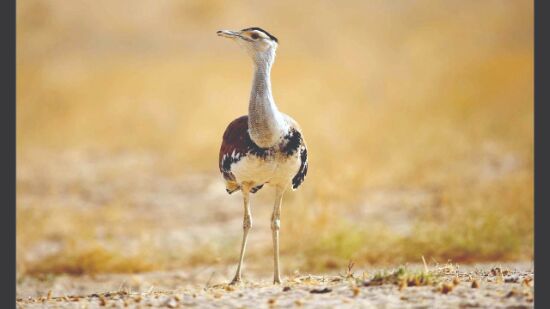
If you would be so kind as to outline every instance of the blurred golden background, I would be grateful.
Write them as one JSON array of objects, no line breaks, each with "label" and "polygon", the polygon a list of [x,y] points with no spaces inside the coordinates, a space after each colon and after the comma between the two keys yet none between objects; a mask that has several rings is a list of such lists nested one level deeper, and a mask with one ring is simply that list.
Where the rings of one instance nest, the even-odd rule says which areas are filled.
[{"label": "blurred golden background", "polygon": [[[217,168],[218,151],[225,125],[246,112],[253,64],[237,45],[217,37],[216,30],[260,26],[278,37],[280,42],[272,77],[274,96],[280,109],[299,121],[308,142],[311,168],[304,184],[297,192],[288,194],[283,206],[281,240],[283,265],[287,272],[296,269],[312,271],[344,267],[350,259],[358,263],[379,264],[430,261],[478,262],[532,259],[533,251],[533,1],[299,1],[188,1],[24,0],[17,3],[17,274],[128,272],[182,268],[200,265],[233,265],[238,256],[242,215],[240,195],[227,196]],[[251,269],[272,269],[269,218],[273,191],[263,189],[252,200],[254,226],[246,259]]]}]

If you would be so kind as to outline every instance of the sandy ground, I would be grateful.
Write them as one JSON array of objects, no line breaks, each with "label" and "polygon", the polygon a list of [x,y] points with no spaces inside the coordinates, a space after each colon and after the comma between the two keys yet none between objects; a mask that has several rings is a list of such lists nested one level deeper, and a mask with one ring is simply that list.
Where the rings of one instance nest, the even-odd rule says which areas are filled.
[{"label": "sandy ground", "polygon": [[[437,274],[437,282],[426,286],[401,286],[389,283],[380,285],[372,284],[373,275],[382,269],[355,270],[351,278],[341,274],[319,275],[294,274],[285,278],[282,285],[272,285],[269,274],[248,273],[244,283],[238,286],[230,286],[225,283],[231,278],[232,268],[202,268],[191,271],[163,272],[123,275],[108,275],[72,277],[66,276],[38,279],[26,279],[19,283],[17,293],[17,308],[89,308],[112,307],[144,308],[148,307],[163,308],[183,308],[187,307],[206,308],[279,308],[288,307],[321,308],[487,308],[533,308],[534,278],[532,262],[511,264],[491,264],[434,268],[429,269]],[[421,271],[422,265],[412,265],[408,269]]]},{"label": "sandy ground", "polygon": [[[284,283],[278,287],[271,284],[271,259],[257,256],[270,256],[271,247],[269,223],[270,207],[272,196],[267,191],[255,196],[253,216],[255,226],[250,236],[244,275],[245,283],[232,288],[226,284],[232,277],[235,265],[184,267],[177,271],[130,274],[107,274],[75,276],[20,276],[17,285],[17,308],[89,308],[112,307],[144,308],[149,307],[181,308],[186,307],[209,308],[265,308],[269,307],[346,308],[433,308],[498,307],[533,308],[534,278],[532,262],[509,264],[493,263],[437,269],[437,282],[426,286],[400,287],[396,284],[364,285],[377,273],[385,269],[378,267],[354,269],[354,277],[350,278],[335,272],[315,275],[299,273],[289,264],[298,256],[283,255]],[[68,153],[62,156],[43,153],[38,160],[30,160],[18,170],[18,185],[21,191],[18,201],[20,210],[50,209],[58,212],[48,218],[47,232],[52,235],[66,235],[79,229],[60,229],[68,222],[52,220],[57,217],[71,221],[87,217],[89,210],[108,210],[121,203],[122,214],[119,219],[97,223],[95,241],[108,243],[114,238],[123,250],[131,250],[133,241],[144,241],[137,236],[143,235],[158,249],[157,253],[172,252],[176,255],[187,248],[224,243],[237,255],[242,233],[242,212],[240,195],[226,195],[220,175],[175,174],[168,177],[158,171],[158,159],[146,156]],[[349,217],[364,224],[381,224],[397,233],[408,234],[415,217],[434,198],[429,190],[409,190],[400,188],[389,191],[377,190],[366,192],[360,207],[350,209]],[[39,259],[62,245],[63,238],[48,237],[18,253],[22,259]],[[424,269],[424,265],[411,265],[412,269]],[[254,252],[261,263],[253,263]],[[471,288],[475,280],[480,287]]]}]

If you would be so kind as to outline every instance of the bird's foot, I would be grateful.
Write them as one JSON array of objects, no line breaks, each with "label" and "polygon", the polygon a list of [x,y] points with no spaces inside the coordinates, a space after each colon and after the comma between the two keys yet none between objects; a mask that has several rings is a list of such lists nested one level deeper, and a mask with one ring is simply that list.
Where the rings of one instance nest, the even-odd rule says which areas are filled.
[{"label": "bird's foot", "polygon": [[236,285],[241,283],[242,281],[240,276],[235,276],[231,282],[230,281],[229,285]]},{"label": "bird's foot", "polygon": [[279,277],[275,277],[273,282],[274,286],[275,284],[280,285],[281,283],[281,279]]}]

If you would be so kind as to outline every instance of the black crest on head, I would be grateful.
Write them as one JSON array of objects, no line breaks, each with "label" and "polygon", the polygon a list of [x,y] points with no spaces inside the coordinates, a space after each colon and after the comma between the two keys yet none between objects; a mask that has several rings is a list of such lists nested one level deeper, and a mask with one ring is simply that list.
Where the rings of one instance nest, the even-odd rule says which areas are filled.
[{"label": "black crest on head", "polygon": [[249,31],[254,30],[262,32],[267,35],[270,39],[278,43],[278,39],[276,37],[272,35],[268,32],[258,27],[252,27],[244,29],[240,30],[242,31]]}]

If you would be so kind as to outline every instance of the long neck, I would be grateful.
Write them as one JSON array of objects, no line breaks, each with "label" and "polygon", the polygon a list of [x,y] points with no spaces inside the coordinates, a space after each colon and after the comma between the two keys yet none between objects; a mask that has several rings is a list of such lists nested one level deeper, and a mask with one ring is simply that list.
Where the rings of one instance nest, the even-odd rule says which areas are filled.
[{"label": "long neck", "polygon": [[253,141],[259,146],[265,148],[270,147],[277,143],[284,134],[285,128],[281,113],[278,110],[273,98],[271,90],[270,74],[275,55],[274,51],[267,54],[255,57],[254,61],[255,65],[255,70],[251,94],[249,104],[248,122],[249,126],[249,133]]}]

